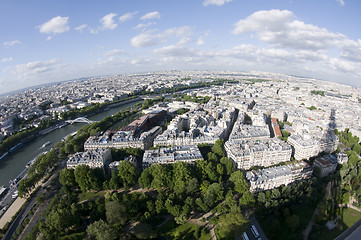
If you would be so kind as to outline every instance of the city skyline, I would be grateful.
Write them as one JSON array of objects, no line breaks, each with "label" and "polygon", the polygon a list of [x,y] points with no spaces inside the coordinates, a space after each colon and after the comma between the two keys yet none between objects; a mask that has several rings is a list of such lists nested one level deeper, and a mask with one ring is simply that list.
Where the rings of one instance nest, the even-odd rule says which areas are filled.
[{"label": "city skyline", "polygon": [[107,2],[65,1],[54,2],[40,1],[33,3],[22,1],[5,1],[1,2],[0,71],[0,94],[36,85],[85,77],[114,74],[124,74],[150,71],[175,70],[195,70],[263,71],[306,76],[361,87],[361,46],[360,33],[355,23],[361,18],[356,11],[361,7],[359,2],[338,0],[320,1],[270,1],[263,0],[248,2],[237,0],[219,0],[173,1],[156,0],[152,1],[137,0],[124,2],[111,1]]}]

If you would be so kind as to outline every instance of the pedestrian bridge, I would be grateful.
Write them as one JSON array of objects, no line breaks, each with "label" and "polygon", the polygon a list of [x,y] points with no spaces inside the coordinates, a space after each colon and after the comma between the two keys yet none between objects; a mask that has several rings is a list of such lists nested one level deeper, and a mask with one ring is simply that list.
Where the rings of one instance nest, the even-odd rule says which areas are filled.
[{"label": "pedestrian bridge", "polygon": [[96,121],[92,121],[84,117],[80,117],[78,118],[77,118],[73,120],[67,120],[66,122],[70,124],[77,123],[85,123],[90,124]]}]

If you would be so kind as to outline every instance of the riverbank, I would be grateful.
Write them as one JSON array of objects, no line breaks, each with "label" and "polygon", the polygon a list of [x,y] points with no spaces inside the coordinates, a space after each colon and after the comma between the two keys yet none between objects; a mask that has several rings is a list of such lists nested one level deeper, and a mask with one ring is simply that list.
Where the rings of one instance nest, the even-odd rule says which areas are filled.
[{"label": "riverbank", "polygon": [[[76,123],[72,125],[69,124],[65,126],[55,129],[44,135],[39,134],[39,131],[37,134],[33,133],[33,135],[23,140],[24,143],[22,147],[4,157],[4,158],[0,160],[0,186],[9,186],[9,180],[15,179],[26,167],[30,160],[36,158],[40,154],[45,151],[49,151],[57,142],[61,142],[63,138],[75,132],[85,124],[83,123]],[[129,99],[115,104],[110,105],[107,110],[103,110],[91,116],[86,117],[93,121],[98,121],[108,116],[112,116],[119,111],[125,109],[129,107],[133,107],[136,103],[141,101],[142,99],[138,97],[138,98]],[[43,144],[50,141],[52,143],[42,149]],[[62,122],[58,122],[58,126],[61,126]]]}]

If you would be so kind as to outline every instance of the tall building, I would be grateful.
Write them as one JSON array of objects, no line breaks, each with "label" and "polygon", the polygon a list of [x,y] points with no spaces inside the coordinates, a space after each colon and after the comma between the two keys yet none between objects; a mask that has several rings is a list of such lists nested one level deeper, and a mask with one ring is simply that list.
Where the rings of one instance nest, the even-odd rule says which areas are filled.
[{"label": "tall building", "polygon": [[71,168],[73,169],[80,165],[86,165],[90,167],[91,168],[104,168],[106,162],[110,162],[112,159],[111,151],[108,149],[99,149],[95,150],[82,152],[78,152],[76,153],[68,159],[67,164],[67,169]]},{"label": "tall building", "polygon": [[246,178],[250,184],[250,191],[255,192],[259,191],[263,191],[271,189],[278,187],[282,185],[287,185],[293,182],[311,177],[312,173],[312,169],[307,163],[303,162],[296,163],[280,166],[268,168],[257,170],[248,171],[246,174]]},{"label": "tall building", "polygon": [[225,143],[225,149],[228,157],[236,163],[237,168],[242,169],[248,169],[254,166],[259,166],[266,167],[271,166],[277,164],[281,162],[285,162],[290,160],[292,152],[291,146],[284,142],[276,138],[263,139],[241,140],[230,140]]},{"label": "tall building", "polygon": [[296,160],[308,159],[311,157],[317,156],[319,153],[324,152],[330,153],[336,150],[338,145],[338,140],[337,136],[333,135],[325,135],[321,137],[307,134],[299,135],[301,134],[294,134],[287,138],[287,142],[294,147],[294,156]]},{"label": "tall building", "polygon": [[183,146],[177,146],[165,148],[161,148],[154,150],[146,150],[143,157],[143,168],[148,167],[153,164],[166,164],[175,163],[179,161],[189,163],[193,163],[197,160],[204,160],[197,145],[185,145]]}]

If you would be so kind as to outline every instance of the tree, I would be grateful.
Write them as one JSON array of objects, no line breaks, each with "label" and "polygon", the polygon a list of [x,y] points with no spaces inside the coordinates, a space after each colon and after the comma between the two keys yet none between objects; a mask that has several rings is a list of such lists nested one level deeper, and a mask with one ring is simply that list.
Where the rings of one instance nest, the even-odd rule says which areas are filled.
[{"label": "tree", "polygon": [[142,188],[150,188],[151,186],[151,182],[152,184],[153,177],[151,173],[151,169],[149,168],[145,168],[147,169],[144,169],[141,175],[138,180],[139,183]]},{"label": "tree", "polygon": [[234,172],[233,172],[230,177],[229,180],[234,183],[234,190],[238,192],[238,193],[242,193],[247,191],[248,189],[248,185],[246,181],[242,172],[238,170]]},{"label": "tree", "polygon": [[91,184],[89,180],[88,174],[90,170],[90,168],[86,165],[79,165],[75,168],[74,172],[75,180],[76,182],[79,186],[83,193],[91,189]]},{"label": "tree", "polygon": [[224,141],[222,139],[218,139],[215,143],[212,148],[212,152],[216,153],[219,157],[224,157],[225,154],[224,153],[223,146],[224,148]]},{"label": "tree", "polygon": [[170,177],[171,170],[171,166],[169,166],[162,164],[155,164],[150,167],[153,178],[153,180],[151,184],[152,187],[158,190],[161,190],[163,186],[167,186],[171,188],[173,188],[173,183],[171,180],[171,175]]},{"label": "tree", "polygon": [[254,206],[255,202],[255,200],[253,194],[248,191],[247,191],[243,193],[241,199],[240,197],[239,202],[240,206],[246,207],[250,207]]},{"label": "tree", "polygon": [[226,157],[222,157],[220,160],[220,163],[223,164],[226,170],[226,174],[229,176],[234,172],[235,168],[233,163],[230,159]]},{"label": "tree", "polygon": [[355,151],[359,156],[361,153],[361,145],[358,143],[357,143],[353,145],[352,150]]},{"label": "tree", "polygon": [[76,183],[75,180],[74,171],[73,169],[69,169],[65,168],[61,170],[59,174],[59,181],[62,185],[71,189],[71,188],[75,187]]},{"label": "tree", "polygon": [[247,221],[243,215],[239,212],[230,212],[219,217],[219,224],[217,224],[216,233],[217,239],[234,239],[235,237],[235,233],[241,230],[245,230],[245,225]]},{"label": "tree", "polygon": [[137,169],[128,161],[122,161],[119,163],[118,170],[118,176],[119,176],[124,187],[128,187],[132,186],[136,183],[137,179],[138,173]]},{"label": "tree", "polygon": [[219,183],[213,183],[208,187],[207,192],[203,195],[204,202],[209,208],[213,208],[215,205],[217,203],[222,200],[223,200],[223,186]]},{"label": "tree", "polygon": [[199,184],[197,179],[195,178],[193,178],[188,181],[188,185],[186,187],[186,192],[189,194],[195,193],[199,188]]},{"label": "tree", "polygon": [[111,177],[109,181],[109,188],[115,190],[120,188],[120,180],[118,174],[119,173],[115,170],[112,170],[111,175]]},{"label": "tree", "polygon": [[266,197],[264,192],[261,192],[258,194],[257,201],[262,204],[266,203]]},{"label": "tree", "polygon": [[97,240],[109,240],[116,239],[118,236],[117,231],[109,224],[102,220],[99,220],[89,225],[86,230],[89,237],[95,238]]},{"label": "tree", "polygon": [[191,177],[190,169],[189,165],[183,162],[177,162],[177,163],[173,165],[173,175],[174,189],[175,193],[180,194],[184,193],[186,190],[186,188]]},{"label": "tree", "polygon": [[286,221],[287,225],[289,226],[292,232],[296,231],[299,226],[299,216],[295,215],[292,215],[288,217],[287,216]]},{"label": "tree", "polygon": [[122,204],[117,201],[110,201],[112,202],[107,202],[105,205],[106,215],[107,221],[112,224],[119,223],[124,226],[127,221],[127,216],[126,207]]}]

